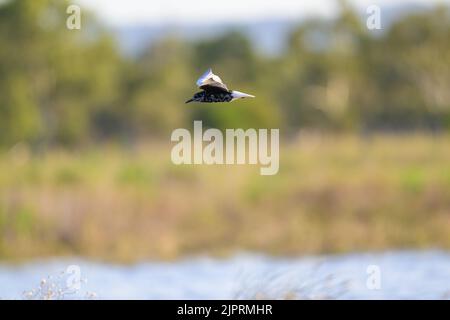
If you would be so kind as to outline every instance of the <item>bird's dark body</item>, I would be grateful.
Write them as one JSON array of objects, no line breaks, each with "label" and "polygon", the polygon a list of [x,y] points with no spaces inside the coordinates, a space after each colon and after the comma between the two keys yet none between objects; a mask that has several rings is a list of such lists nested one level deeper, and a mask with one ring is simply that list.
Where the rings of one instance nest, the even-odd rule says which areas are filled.
[{"label": "bird's dark body", "polygon": [[203,91],[195,93],[192,99],[189,100],[185,103],[193,102],[191,101],[208,103],[223,102],[230,102],[233,98],[231,92],[227,92],[222,90],[206,90],[208,91]]}]

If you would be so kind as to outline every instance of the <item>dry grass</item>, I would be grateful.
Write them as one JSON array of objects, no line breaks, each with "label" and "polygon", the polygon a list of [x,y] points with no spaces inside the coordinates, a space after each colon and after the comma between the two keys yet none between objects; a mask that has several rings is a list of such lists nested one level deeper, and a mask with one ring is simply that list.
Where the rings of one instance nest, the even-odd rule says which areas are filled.
[{"label": "dry grass", "polygon": [[191,253],[227,254],[239,250],[260,251],[275,254],[327,253],[370,249],[439,247],[450,248],[450,137],[417,135],[399,136],[376,136],[369,140],[351,136],[324,136],[303,134],[297,141],[282,143],[279,175],[273,176],[259,176],[259,166],[174,166],[170,160],[170,146],[150,145],[131,151],[108,147],[82,152],[52,151],[43,155],[32,155],[20,146],[0,155],[0,258],[11,259],[72,254],[112,260],[131,261],[147,258],[171,259]]}]

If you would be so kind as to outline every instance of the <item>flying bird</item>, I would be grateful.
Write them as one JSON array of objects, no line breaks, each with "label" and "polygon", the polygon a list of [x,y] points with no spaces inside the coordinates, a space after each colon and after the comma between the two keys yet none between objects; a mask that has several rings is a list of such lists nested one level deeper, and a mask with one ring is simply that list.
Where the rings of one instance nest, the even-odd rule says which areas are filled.
[{"label": "flying bird", "polygon": [[237,99],[244,98],[254,98],[255,96],[241,92],[233,90],[229,90],[220,78],[220,77],[214,74],[210,68],[198,79],[196,83],[199,88],[203,90],[199,92],[195,93],[193,97],[184,103],[189,103],[194,101],[197,102],[211,103],[216,102],[230,102]]}]

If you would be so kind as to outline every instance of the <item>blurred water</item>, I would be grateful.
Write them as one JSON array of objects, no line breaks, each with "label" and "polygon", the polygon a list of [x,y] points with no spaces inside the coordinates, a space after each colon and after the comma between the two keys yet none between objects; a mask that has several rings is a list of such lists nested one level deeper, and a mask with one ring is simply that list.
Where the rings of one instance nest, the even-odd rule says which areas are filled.
[{"label": "blurred water", "polygon": [[[32,262],[20,265],[0,264],[0,299],[22,299],[24,291],[38,287],[42,278],[60,273],[70,265],[79,265],[81,272],[81,276],[88,281],[83,283],[79,292],[66,298],[83,298],[88,293],[95,292],[99,299],[185,299],[270,298],[283,298],[287,297],[306,298],[369,299],[450,299],[450,253],[439,251],[406,251],[371,254],[359,254],[307,257],[293,259],[273,258],[259,255],[241,254],[228,259],[192,258],[170,263],[158,262],[149,262],[132,265],[121,265],[100,263],[78,259],[69,260],[59,259]],[[366,269],[371,265],[378,266],[381,273],[380,290],[369,289],[366,283],[369,276]]]}]

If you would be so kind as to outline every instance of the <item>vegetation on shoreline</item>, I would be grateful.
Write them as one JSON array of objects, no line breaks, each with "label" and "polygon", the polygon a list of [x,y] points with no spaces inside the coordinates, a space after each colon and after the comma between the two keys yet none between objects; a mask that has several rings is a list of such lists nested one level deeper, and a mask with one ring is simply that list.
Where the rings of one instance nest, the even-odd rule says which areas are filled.
[{"label": "vegetation on shoreline", "polygon": [[258,166],[175,166],[170,161],[170,148],[162,145],[149,145],[126,151],[112,147],[82,152],[54,151],[39,156],[28,153],[26,148],[19,146],[0,156],[0,259],[16,259],[60,255],[77,255],[126,262],[149,258],[171,259],[184,255],[206,253],[216,255],[230,254],[241,250],[258,251],[274,254],[293,255],[401,248],[450,247],[450,136],[379,135],[364,139],[356,136],[334,136],[303,133],[296,141],[282,143],[279,175],[271,177],[260,176]]},{"label": "vegetation on shoreline", "polygon": [[[303,21],[289,31],[284,48],[277,56],[266,56],[238,29],[208,38],[181,38],[174,35],[153,41],[140,56],[128,57],[122,54],[112,34],[91,13],[83,11],[82,30],[68,30],[66,26],[68,0],[13,0],[0,2],[0,259],[20,259],[60,255],[79,255],[95,258],[128,261],[151,258],[172,259],[183,255],[204,253],[222,255],[244,250],[286,255],[400,248],[450,247],[450,40],[450,9],[444,5],[403,15],[380,32],[368,30],[361,16],[345,1],[338,1],[340,10],[335,18],[328,20],[314,19]],[[174,129],[191,127],[193,120],[202,120],[205,128],[280,128],[280,172],[272,177],[259,176],[259,166],[175,166],[170,160],[170,134]],[[183,104],[195,89],[195,79],[209,67],[235,88],[255,94],[258,98],[224,105]]]}]

